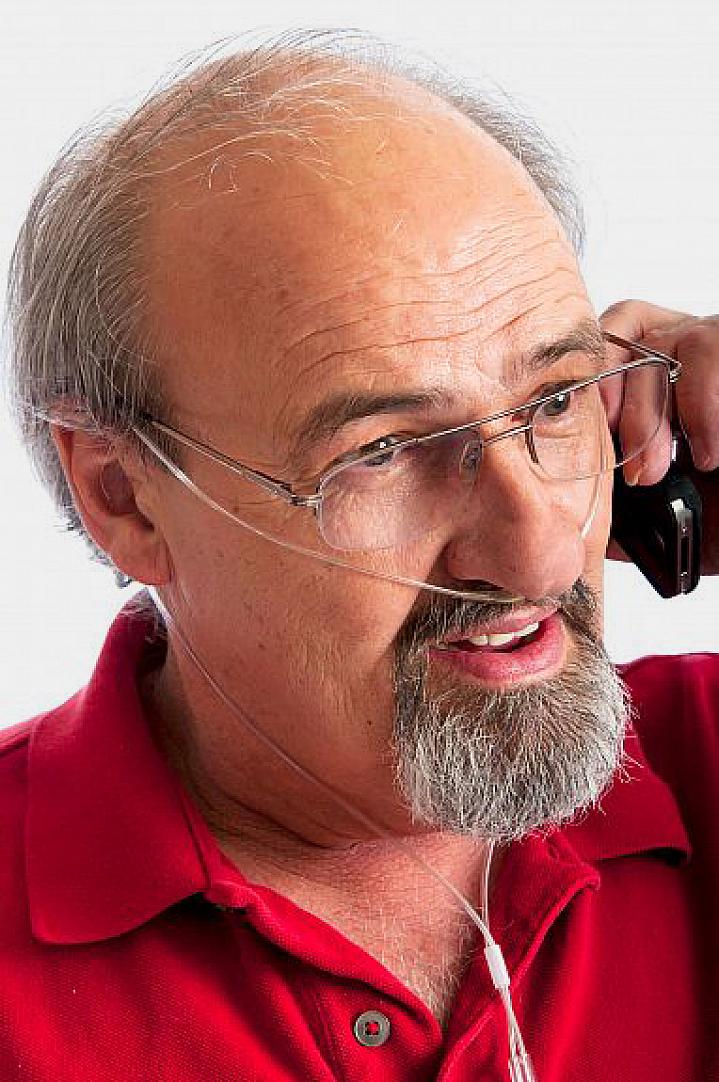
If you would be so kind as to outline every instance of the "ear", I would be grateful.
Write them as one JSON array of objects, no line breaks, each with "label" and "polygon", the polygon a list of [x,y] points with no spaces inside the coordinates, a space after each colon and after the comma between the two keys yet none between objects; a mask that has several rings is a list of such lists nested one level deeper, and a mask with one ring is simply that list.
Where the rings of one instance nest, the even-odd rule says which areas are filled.
[{"label": "ear", "polygon": [[87,532],[102,551],[108,555],[115,567],[136,581],[150,585],[164,585],[169,581],[171,564],[168,549],[161,529],[138,507],[138,497],[148,482],[148,470],[138,453],[130,447],[122,447],[99,434],[52,423],[51,431],[77,511]]}]

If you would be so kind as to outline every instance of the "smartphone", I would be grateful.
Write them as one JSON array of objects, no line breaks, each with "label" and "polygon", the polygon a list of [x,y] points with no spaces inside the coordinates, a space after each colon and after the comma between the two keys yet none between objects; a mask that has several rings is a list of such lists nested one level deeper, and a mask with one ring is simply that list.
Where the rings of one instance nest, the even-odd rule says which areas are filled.
[{"label": "smartphone", "polygon": [[700,576],[702,513],[701,497],[691,480],[677,465],[675,440],[674,460],[662,481],[650,486],[627,486],[621,467],[615,471],[613,498],[611,535],[661,596],[667,598],[691,592],[697,586]]}]

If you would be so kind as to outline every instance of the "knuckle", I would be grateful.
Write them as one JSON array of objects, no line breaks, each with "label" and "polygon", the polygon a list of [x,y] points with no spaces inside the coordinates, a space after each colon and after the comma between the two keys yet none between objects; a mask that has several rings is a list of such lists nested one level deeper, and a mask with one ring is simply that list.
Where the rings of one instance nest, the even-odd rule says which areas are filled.
[{"label": "knuckle", "polygon": [[630,316],[642,307],[643,302],[633,299],[626,299],[621,301],[615,302],[608,306],[604,311],[601,318],[604,319],[610,319],[622,316]]},{"label": "knuckle", "polygon": [[719,319],[713,324],[706,320],[699,320],[694,323],[683,332],[678,343],[678,350],[687,354],[698,355],[719,352]]}]

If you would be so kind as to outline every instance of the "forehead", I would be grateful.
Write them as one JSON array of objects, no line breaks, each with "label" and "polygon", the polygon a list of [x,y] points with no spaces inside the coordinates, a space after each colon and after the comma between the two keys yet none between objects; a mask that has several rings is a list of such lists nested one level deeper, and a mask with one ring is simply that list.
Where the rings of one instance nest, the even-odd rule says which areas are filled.
[{"label": "forehead", "polygon": [[276,142],[266,155],[213,159],[212,167],[188,172],[165,190],[153,218],[147,251],[153,318],[163,367],[162,379],[173,406],[183,415],[211,426],[233,423],[275,439],[331,390],[389,392],[411,381],[413,387],[445,382],[459,394],[493,392],[511,358],[567,331],[591,313],[571,249],[551,211],[520,165],[483,133],[441,103],[388,106],[386,101],[353,124],[318,132],[317,144],[299,149]]}]

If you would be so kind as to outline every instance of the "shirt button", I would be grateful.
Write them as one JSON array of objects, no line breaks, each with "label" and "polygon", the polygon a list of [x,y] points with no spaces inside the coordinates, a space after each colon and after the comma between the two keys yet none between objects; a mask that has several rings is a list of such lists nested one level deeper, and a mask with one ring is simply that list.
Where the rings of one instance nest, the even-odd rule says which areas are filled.
[{"label": "shirt button", "polygon": [[386,1042],[390,1034],[390,1020],[380,1011],[370,1010],[359,1015],[354,1021],[353,1030],[356,1040],[365,1047],[379,1047]]}]

